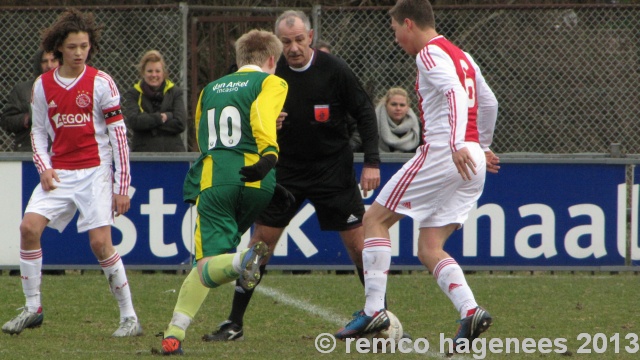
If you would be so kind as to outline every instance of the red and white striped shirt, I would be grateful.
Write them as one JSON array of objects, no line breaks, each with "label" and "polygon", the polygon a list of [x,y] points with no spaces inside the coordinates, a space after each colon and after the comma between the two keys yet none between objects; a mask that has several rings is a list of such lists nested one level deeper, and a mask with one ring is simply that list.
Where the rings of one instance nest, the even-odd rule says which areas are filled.
[{"label": "red and white striped shirt", "polygon": [[478,67],[469,54],[465,53],[442,36],[437,36],[429,41],[416,57],[417,69],[416,90],[420,106],[420,116],[424,132],[424,144],[448,144],[453,152],[465,147],[464,142],[478,142],[486,152],[491,144],[497,116],[497,101],[493,93],[486,83]]},{"label": "red and white striped shirt", "polygon": [[[89,168],[105,164],[115,163],[114,183],[114,193],[127,196],[130,182],[129,150],[126,135],[126,129],[120,107],[120,94],[110,75],[86,65],[84,71],[74,80],[59,77],[58,68],[43,74],[36,80],[33,86],[31,103],[32,113],[32,128],[31,135],[34,154],[33,159],[39,173],[51,168],[73,170]],[[52,139],[52,155],[47,154],[48,136]]]}]

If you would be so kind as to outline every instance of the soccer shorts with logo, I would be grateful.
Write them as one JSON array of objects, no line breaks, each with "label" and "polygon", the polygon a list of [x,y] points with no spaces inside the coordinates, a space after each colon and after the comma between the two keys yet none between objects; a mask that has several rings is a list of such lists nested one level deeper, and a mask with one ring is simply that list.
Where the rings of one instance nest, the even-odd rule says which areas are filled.
[{"label": "soccer shorts with logo", "polygon": [[297,163],[280,159],[276,167],[276,174],[277,182],[291,192],[296,199],[296,203],[284,212],[279,211],[275,206],[270,206],[260,215],[256,222],[270,227],[283,228],[288,225],[306,199],[314,206],[321,229],[325,231],[344,231],[361,225],[365,209],[360,190],[356,180],[352,154],[345,150],[344,154],[337,155],[327,160],[309,163]]},{"label": "soccer shorts with logo", "polygon": [[375,201],[389,209],[397,213],[411,217],[423,227],[438,227],[454,223],[461,224],[466,220],[470,211],[476,203],[482,193],[484,185],[486,172],[486,161],[484,153],[478,144],[473,142],[465,143],[476,165],[477,174],[473,175],[471,171],[472,179],[467,181],[463,180],[452,160],[451,150],[448,144],[421,146],[417,151],[415,156],[410,160],[385,184]]},{"label": "soccer shorts with logo", "polygon": [[77,223],[78,232],[82,232],[108,225],[112,225],[114,221],[114,216],[112,208],[113,194],[113,179],[111,165],[103,165],[86,169],[72,170],[55,170],[60,180],[54,183],[57,188],[51,191],[44,191],[40,184],[36,186],[24,213],[38,213],[49,220],[48,226],[62,232],[73,218],[76,212],[79,211],[79,217]]}]

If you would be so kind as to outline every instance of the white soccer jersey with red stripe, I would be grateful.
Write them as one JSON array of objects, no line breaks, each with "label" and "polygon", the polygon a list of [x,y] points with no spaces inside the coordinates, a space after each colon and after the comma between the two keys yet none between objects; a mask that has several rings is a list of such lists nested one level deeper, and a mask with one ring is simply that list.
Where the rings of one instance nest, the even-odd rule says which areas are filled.
[{"label": "white soccer jersey with red stripe", "polygon": [[[452,152],[456,151],[465,146],[463,142],[478,142],[482,141],[481,145],[485,150],[490,145],[497,115],[497,102],[493,93],[486,83],[473,59],[442,36],[437,36],[429,41],[416,57],[417,69],[416,90],[420,106],[420,113],[423,124],[425,144],[448,144]],[[478,120],[479,108],[492,110],[482,112],[482,116]],[[478,121],[482,121],[482,125],[478,128]]]},{"label": "white soccer jersey with red stripe", "polygon": [[[120,107],[120,94],[110,75],[86,65],[84,71],[75,80],[60,78],[57,68],[40,76],[33,85],[31,106],[32,110],[32,143],[34,154],[34,162],[40,174],[48,168],[72,170],[84,169],[115,162],[114,192],[123,195],[127,195],[130,182],[129,152],[126,135],[126,129]],[[52,139],[52,156],[47,153],[48,137]]]}]

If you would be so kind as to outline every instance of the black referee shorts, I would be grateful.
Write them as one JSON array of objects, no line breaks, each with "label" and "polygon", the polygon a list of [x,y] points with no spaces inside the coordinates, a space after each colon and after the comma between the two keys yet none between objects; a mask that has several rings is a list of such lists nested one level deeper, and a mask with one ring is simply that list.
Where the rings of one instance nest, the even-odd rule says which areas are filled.
[{"label": "black referee shorts", "polygon": [[361,225],[365,210],[361,194],[356,180],[352,154],[347,153],[333,158],[329,161],[313,162],[311,167],[307,164],[291,164],[287,162],[279,162],[276,168],[276,174],[277,182],[291,192],[295,197],[297,203],[284,212],[279,211],[276,207],[270,206],[257,218],[256,223],[272,227],[283,228],[287,226],[305,200],[308,199],[315,208],[321,230],[330,231],[341,231],[350,229]]}]

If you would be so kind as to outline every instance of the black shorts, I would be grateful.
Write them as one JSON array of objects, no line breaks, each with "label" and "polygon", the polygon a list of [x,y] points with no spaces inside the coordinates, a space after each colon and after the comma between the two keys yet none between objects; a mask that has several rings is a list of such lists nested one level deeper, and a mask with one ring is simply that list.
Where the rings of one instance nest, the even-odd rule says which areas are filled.
[{"label": "black shorts", "polygon": [[270,206],[257,218],[256,223],[272,227],[281,228],[286,227],[297,212],[304,201],[308,199],[315,208],[321,230],[330,231],[343,231],[360,226],[365,210],[360,190],[356,180],[352,154],[346,151],[345,154],[335,156],[328,161],[316,162],[309,164],[292,164],[288,162],[279,162],[276,168],[277,183],[289,190],[295,197],[296,203],[285,212],[279,211],[276,207]]}]

